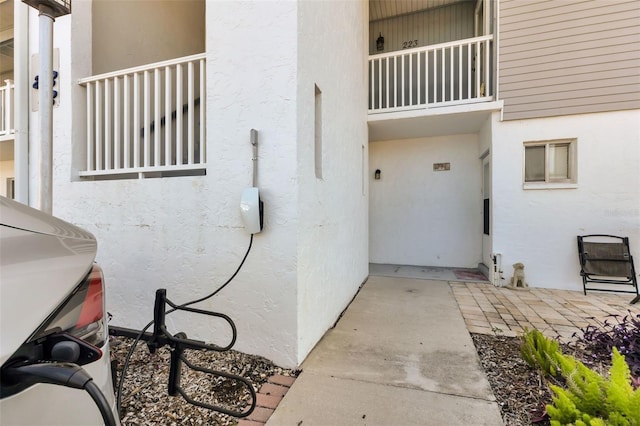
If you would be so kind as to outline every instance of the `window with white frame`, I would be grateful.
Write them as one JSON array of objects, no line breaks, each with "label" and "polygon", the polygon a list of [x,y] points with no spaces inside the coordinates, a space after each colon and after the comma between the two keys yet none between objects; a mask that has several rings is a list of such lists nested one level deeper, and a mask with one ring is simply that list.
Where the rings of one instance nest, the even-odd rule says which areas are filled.
[{"label": "window with white frame", "polygon": [[562,140],[542,141],[524,142],[524,184],[576,184],[576,139],[564,139]]}]

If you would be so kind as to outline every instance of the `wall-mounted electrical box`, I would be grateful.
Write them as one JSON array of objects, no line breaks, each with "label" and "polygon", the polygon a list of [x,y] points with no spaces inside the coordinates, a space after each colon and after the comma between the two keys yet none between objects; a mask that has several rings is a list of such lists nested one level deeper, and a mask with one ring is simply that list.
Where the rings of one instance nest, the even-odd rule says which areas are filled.
[{"label": "wall-mounted electrical box", "polygon": [[252,234],[259,233],[263,228],[263,203],[260,198],[259,189],[255,187],[245,188],[242,194],[241,201],[241,214],[244,225],[248,232]]}]

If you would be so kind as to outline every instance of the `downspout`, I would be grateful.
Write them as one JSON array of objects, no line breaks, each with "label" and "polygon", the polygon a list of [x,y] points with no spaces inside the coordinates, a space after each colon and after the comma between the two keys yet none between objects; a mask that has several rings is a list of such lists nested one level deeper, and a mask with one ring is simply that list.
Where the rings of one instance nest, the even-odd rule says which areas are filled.
[{"label": "downspout", "polygon": [[24,204],[29,205],[29,118],[30,112],[29,99],[30,95],[29,76],[29,7],[20,0],[14,0],[14,39],[16,56],[14,58],[14,74],[15,88],[14,109],[15,113],[14,120],[15,133],[14,138],[14,167],[15,189],[15,199]]},{"label": "downspout", "polygon": [[479,35],[479,12],[481,7],[483,3],[483,0],[477,0],[474,12],[474,37],[478,37]]}]

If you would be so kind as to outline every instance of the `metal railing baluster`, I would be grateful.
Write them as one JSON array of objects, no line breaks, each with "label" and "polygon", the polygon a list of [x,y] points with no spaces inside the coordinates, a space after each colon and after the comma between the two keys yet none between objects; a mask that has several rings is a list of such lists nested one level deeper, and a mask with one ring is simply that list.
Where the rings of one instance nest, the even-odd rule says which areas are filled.
[{"label": "metal railing baluster", "polygon": [[[478,37],[382,54],[369,56],[369,113],[398,111],[435,106],[462,104],[489,100],[494,90],[490,88],[491,74],[491,51],[493,43],[493,34]],[[424,64],[421,60],[424,53]]]},{"label": "metal railing baluster", "polygon": [[206,166],[205,104],[206,90],[205,54],[199,54],[186,57],[99,75],[79,80],[79,84],[86,88],[87,118],[86,164],[79,176],[93,176],[117,174],[125,177],[135,174],[142,178],[148,173],[178,170],[203,170]]}]

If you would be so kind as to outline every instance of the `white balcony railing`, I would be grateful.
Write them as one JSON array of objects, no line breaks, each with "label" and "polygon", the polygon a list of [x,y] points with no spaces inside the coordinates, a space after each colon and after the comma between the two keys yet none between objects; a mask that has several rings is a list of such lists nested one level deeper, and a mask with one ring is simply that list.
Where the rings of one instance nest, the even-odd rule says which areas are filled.
[{"label": "white balcony railing", "polygon": [[492,66],[493,48],[493,35],[489,35],[469,39],[370,56],[369,61],[369,113],[387,112],[461,104],[491,100],[493,95],[493,70]]},{"label": "white balcony railing", "polygon": [[14,96],[15,86],[12,80],[5,80],[5,84],[0,87],[0,140],[5,140],[13,138],[13,134],[15,133],[14,124]]},{"label": "white balcony railing", "polygon": [[206,165],[205,140],[205,54],[199,54],[173,60],[161,62],[81,79],[78,84],[86,87],[86,111],[87,121],[86,166],[79,176],[126,175],[137,173],[139,177],[147,176],[151,173],[196,170],[204,170]]}]

